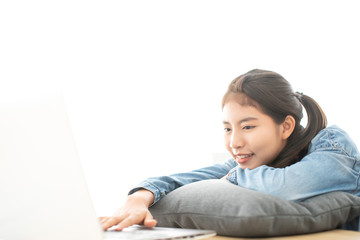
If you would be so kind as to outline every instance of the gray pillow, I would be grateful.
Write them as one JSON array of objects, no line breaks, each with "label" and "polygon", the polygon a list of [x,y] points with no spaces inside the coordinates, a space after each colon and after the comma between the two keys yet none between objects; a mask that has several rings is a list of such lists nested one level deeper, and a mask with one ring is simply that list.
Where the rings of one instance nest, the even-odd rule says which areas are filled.
[{"label": "gray pillow", "polygon": [[210,229],[215,230],[219,235],[243,237],[256,237],[290,235],[316,232],[338,228],[344,226],[345,223],[352,223],[354,227],[358,227],[360,211],[360,198],[345,192],[334,192],[321,195],[299,202],[289,201],[270,195],[242,188],[222,180],[205,180],[184,186],[172,192],[166,196],[156,204],[150,208],[151,213],[158,222],[158,226],[187,228]]}]

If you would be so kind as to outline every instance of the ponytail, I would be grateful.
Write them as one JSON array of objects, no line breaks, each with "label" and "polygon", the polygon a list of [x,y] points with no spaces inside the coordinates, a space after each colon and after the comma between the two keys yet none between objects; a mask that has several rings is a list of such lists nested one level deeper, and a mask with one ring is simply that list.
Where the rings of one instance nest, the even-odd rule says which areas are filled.
[{"label": "ponytail", "polygon": [[307,113],[308,120],[307,125],[304,132],[306,136],[311,136],[311,139],[316,136],[316,134],[327,126],[327,119],[325,114],[317,102],[312,98],[301,93],[296,92],[296,95],[300,102],[304,107]]},{"label": "ponytail", "polygon": [[279,168],[283,168],[299,161],[308,153],[308,149],[311,141],[322,129],[326,128],[327,124],[327,119],[325,114],[317,102],[312,98],[302,93],[296,92],[295,96],[305,109],[307,114],[307,124],[304,129],[300,124],[300,122],[296,121],[296,125],[294,130],[291,136],[289,137],[287,145],[285,147],[275,160],[270,165],[270,166]]}]

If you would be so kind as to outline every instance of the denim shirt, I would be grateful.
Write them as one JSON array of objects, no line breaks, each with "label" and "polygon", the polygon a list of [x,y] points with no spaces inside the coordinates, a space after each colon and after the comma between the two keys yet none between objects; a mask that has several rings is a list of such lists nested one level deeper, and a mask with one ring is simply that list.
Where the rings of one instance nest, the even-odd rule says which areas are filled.
[{"label": "denim shirt", "polygon": [[294,164],[284,168],[275,168],[264,165],[258,167],[254,169],[242,169],[234,159],[230,159],[223,164],[219,164],[185,173],[181,173],[165,176],[148,178],[128,193],[130,194],[140,189],[147,189],[154,193],[155,198],[154,204],[167,194],[177,188],[190,183],[202,180],[211,179],[219,179],[227,175],[227,180],[233,184],[256,191],[274,195],[289,200],[300,201],[310,197],[329,192],[336,191],[342,191],[350,193],[360,197],[359,183],[360,169],[360,154],[355,144],[350,138],[345,131],[336,126],[331,126],[320,131],[310,143],[308,154],[300,161]]}]

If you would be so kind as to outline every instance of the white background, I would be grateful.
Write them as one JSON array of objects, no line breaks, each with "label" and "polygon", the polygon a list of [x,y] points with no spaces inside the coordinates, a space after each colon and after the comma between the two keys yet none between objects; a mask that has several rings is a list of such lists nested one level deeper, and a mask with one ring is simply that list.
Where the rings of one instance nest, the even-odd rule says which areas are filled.
[{"label": "white background", "polygon": [[98,215],[109,215],[120,207],[129,189],[146,177],[190,170],[212,164],[214,153],[223,152],[221,114],[221,99],[231,79],[254,68],[259,68],[276,71],[292,83],[294,89],[315,98],[323,108],[328,117],[329,125],[336,124],[345,129],[359,145],[360,141],[358,84],[360,77],[359,65],[360,47],[359,27],[360,19],[357,1],[256,1],[195,1],[78,1],[1,1],[0,6],[0,92],[2,100],[10,99],[15,95],[35,94],[60,89],[64,94],[76,142],[93,201]]}]

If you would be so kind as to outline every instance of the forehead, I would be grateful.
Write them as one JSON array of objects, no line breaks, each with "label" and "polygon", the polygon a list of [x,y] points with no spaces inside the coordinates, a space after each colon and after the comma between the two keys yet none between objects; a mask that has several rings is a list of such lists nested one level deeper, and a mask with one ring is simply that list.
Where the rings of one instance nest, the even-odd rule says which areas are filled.
[{"label": "forehead", "polygon": [[255,106],[243,105],[238,102],[238,101],[231,100],[226,102],[223,108],[223,121],[224,123],[229,122],[229,123],[234,122],[239,122],[245,119],[249,119],[253,120],[255,119],[259,121],[268,120],[270,117],[265,114]]},{"label": "forehead", "polygon": [[237,115],[252,114],[256,114],[256,115],[261,113],[255,106],[247,105],[243,105],[236,101],[232,100],[226,102],[223,108],[223,114],[224,116],[229,115]]}]

